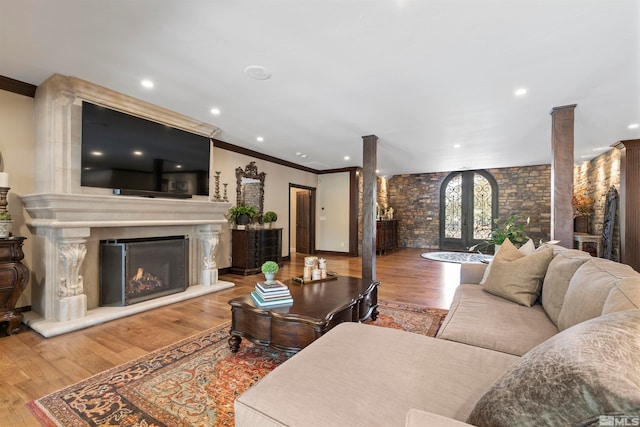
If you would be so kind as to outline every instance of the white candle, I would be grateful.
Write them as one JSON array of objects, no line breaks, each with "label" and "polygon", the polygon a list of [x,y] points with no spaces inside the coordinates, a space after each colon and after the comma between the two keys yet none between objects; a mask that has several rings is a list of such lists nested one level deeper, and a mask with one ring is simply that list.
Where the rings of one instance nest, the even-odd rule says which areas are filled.
[{"label": "white candle", "polygon": [[9,187],[9,174],[5,172],[0,172],[0,187],[5,187],[5,188]]}]

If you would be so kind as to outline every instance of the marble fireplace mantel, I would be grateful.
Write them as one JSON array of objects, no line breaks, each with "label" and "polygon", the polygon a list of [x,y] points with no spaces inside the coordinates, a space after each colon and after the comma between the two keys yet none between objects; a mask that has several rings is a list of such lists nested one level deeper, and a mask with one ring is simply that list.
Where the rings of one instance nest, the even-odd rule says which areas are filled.
[{"label": "marble fireplace mantel", "polygon": [[[211,197],[196,196],[192,199],[153,198],[115,195],[108,189],[81,187],[82,106],[85,101],[210,138],[217,131],[217,127],[78,78],[54,74],[37,88],[35,99],[35,148],[34,193],[21,197],[30,218],[27,223],[33,235],[29,240],[33,256],[31,268],[32,311],[25,314],[25,322],[45,337],[56,335],[225,288],[232,287],[234,283],[217,281],[216,250],[225,221],[224,214],[231,204],[210,201]],[[99,257],[101,240],[179,236],[189,237],[189,285],[186,291],[123,307],[99,307]]]},{"label": "marble fireplace mantel", "polygon": [[[44,277],[34,276],[32,282],[32,312],[25,313],[25,322],[45,337],[56,335],[175,302],[232,287],[234,283],[218,281],[215,254],[219,233],[226,221],[222,217],[231,204],[198,200],[167,199],[123,196],[44,193],[23,196],[22,200],[31,218],[28,224],[33,232],[37,248],[43,252],[38,257],[43,264],[34,266],[35,272],[44,271]],[[169,235],[188,235],[190,242],[189,288],[183,292],[124,307],[100,307],[98,299],[99,291],[99,240],[139,237],[156,237]]]}]

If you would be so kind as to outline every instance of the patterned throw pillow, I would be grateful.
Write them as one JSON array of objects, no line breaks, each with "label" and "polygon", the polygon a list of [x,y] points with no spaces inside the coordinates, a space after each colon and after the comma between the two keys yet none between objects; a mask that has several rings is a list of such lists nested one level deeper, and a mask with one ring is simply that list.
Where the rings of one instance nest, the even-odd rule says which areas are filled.
[{"label": "patterned throw pillow", "polygon": [[476,404],[466,422],[480,427],[523,426],[543,425],[556,426],[597,426],[603,418],[617,418],[624,422],[638,420],[640,416],[640,309],[633,309],[600,316],[565,330],[532,349],[502,375]]}]

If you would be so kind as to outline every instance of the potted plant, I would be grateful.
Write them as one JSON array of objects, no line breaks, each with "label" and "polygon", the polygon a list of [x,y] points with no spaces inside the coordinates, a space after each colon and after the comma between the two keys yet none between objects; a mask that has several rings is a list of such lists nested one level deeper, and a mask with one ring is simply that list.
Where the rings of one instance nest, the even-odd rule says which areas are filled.
[{"label": "potted plant", "polygon": [[275,280],[275,275],[279,269],[279,268],[278,264],[274,261],[267,261],[262,264],[261,269],[262,273],[266,276],[265,277],[267,283],[271,283]]},{"label": "potted plant", "polygon": [[268,228],[271,228],[273,222],[277,221],[278,217],[278,216],[275,212],[271,211],[268,211],[262,215],[262,223],[266,224]]},{"label": "potted plant", "polygon": [[254,221],[259,214],[256,208],[252,206],[248,206],[240,205],[241,206],[230,207],[226,215],[227,220],[231,223],[234,223],[238,226],[244,226]]},{"label": "potted plant", "polygon": [[6,211],[2,211],[1,213],[0,211],[0,238],[5,238],[9,237],[11,232],[12,218],[10,214]]},{"label": "potted plant", "polygon": [[524,231],[525,224],[529,224],[530,220],[528,216],[525,222],[519,221],[521,215],[512,215],[501,225],[499,218],[494,219],[492,233],[490,238],[469,248],[469,251],[474,251],[480,248],[487,248],[492,245],[495,246],[494,252],[498,251],[499,247],[503,244],[506,239],[509,239],[514,246],[519,247],[529,240],[529,238]]}]

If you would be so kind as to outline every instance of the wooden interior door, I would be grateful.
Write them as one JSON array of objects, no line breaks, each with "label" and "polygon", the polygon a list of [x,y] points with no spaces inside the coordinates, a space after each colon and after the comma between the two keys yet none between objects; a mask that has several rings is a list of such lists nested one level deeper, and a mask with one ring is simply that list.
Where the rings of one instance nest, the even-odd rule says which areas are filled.
[{"label": "wooden interior door", "polygon": [[299,253],[307,254],[311,253],[311,198],[309,190],[296,191],[296,252]]}]

